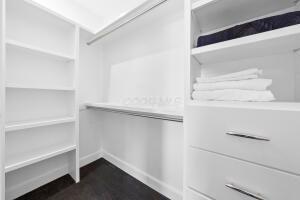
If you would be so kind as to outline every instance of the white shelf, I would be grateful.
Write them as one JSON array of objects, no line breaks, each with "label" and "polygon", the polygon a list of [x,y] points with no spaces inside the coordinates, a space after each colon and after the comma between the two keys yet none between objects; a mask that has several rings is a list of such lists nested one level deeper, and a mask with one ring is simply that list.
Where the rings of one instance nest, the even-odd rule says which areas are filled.
[{"label": "white shelf", "polygon": [[15,157],[11,158],[7,158],[6,166],[5,167],[5,171],[6,173],[25,167],[42,161],[59,155],[72,151],[76,149],[76,145],[62,145],[54,147],[46,149],[48,150],[43,150],[38,152],[34,152],[26,153],[23,155],[19,155]]},{"label": "white shelf", "polygon": [[76,121],[74,117],[67,117],[63,118],[49,119],[37,121],[17,122],[6,124],[5,131],[8,132],[22,130],[27,129],[40,127],[45,126],[56,125],[58,124],[71,123]]},{"label": "white shelf", "polygon": [[7,83],[6,88],[11,89],[26,89],[43,90],[48,90],[65,91],[75,91],[75,88],[69,87],[47,87],[31,86],[22,85],[14,84],[8,84]]},{"label": "white shelf", "polygon": [[74,57],[67,55],[62,54],[57,52],[45,49],[44,49],[34,46],[18,41],[11,39],[6,39],[6,45],[9,46],[16,48],[17,48],[29,51],[46,56],[56,59],[64,61],[73,61],[74,59]]},{"label": "white shelf", "polygon": [[109,112],[113,112],[130,115],[144,117],[158,119],[172,121],[182,122],[183,120],[183,110],[173,110],[165,108],[159,108],[137,107],[133,107],[121,105],[106,103],[87,103],[86,106],[88,108],[94,108]]},{"label": "white shelf", "polygon": [[239,24],[249,20],[257,19],[258,18],[287,9],[289,9],[295,6],[295,0],[194,0],[194,2],[191,6],[193,13],[199,24],[202,33],[212,32],[216,30],[222,29],[226,27]]},{"label": "white shelf", "polygon": [[192,54],[200,63],[204,64],[224,62],[228,61],[246,59],[246,58],[266,56],[270,55],[288,53],[292,52],[300,48],[300,24],[292,26],[263,33],[253,35],[241,38],[218,43],[197,48],[192,49]]},{"label": "white shelf", "polygon": [[288,111],[295,111],[299,112],[300,110],[300,103],[292,102],[244,102],[224,101],[201,101],[191,100],[187,102],[188,107],[189,106],[193,106],[210,107],[225,107],[234,108],[253,109],[267,110]]}]

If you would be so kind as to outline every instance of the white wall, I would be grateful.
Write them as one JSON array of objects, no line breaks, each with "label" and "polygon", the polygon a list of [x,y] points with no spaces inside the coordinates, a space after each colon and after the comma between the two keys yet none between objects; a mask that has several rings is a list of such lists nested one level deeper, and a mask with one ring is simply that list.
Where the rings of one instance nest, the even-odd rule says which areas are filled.
[{"label": "white wall", "polygon": [[[183,63],[184,57],[184,47],[183,1],[179,0],[170,0],[168,5],[164,5],[158,8],[151,13],[124,27],[120,30],[112,34],[100,42],[103,47],[104,71],[105,69],[103,87],[105,101],[121,103],[128,98],[136,98],[141,99],[150,97],[159,98],[178,98],[183,99],[184,88],[184,67]],[[173,199],[181,199],[182,186],[183,144],[183,127],[182,123],[169,122],[110,113],[100,111],[96,111],[98,114],[98,129],[101,133],[102,141],[102,148],[104,152],[104,157],[129,173],[135,176],[155,189]],[[148,102],[144,103],[148,106]]]}]

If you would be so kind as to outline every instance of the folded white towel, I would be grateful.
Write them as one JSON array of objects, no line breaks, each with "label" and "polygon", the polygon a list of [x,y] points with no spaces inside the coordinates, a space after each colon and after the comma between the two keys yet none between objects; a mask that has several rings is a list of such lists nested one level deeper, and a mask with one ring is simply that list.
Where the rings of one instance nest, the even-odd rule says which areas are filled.
[{"label": "folded white towel", "polygon": [[249,90],[229,89],[225,89],[225,90],[205,91],[194,91],[192,94],[193,99],[196,100],[207,101],[211,100],[220,101],[237,101],[256,102],[266,102],[273,101],[276,99],[275,98],[271,91],[253,91]]},{"label": "folded white towel", "polygon": [[216,82],[229,81],[242,80],[253,79],[257,78],[262,74],[262,70],[256,69],[258,68],[254,68],[252,69],[246,70],[229,74],[222,75],[220,76],[204,78],[201,77],[197,78],[197,82],[200,83],[211,83]]},{"label": "folded white towel", "polygon": [[218,90],[229,89],[233,89],[252,90],[258,90],[256,91],[266,90],[272,84],[272,80],[270,79],[251,79],[247,80],[233,81],[229,81],[210,83],[197,83],[193,85],[194,90],[199,91]]}]

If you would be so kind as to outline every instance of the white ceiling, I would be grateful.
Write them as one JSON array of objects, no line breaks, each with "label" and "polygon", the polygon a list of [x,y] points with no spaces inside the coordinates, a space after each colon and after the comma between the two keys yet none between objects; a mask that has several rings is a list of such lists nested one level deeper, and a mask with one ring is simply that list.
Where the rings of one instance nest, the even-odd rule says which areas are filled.
[{"label": "white ceiling", "polygon": [[94,14],[105,18],[111,18],[116,17],[129,10],[137,6],[145,1],[146,0],[70,0],[79,4],[86,9],[90,11]]},{"label": "white ceiling", "polygon": [[61,15],[74,21],[83,27],[91,32],[95,33],[97,32],[106,25],[121,15],[136,7],[147,0],[31,0]]}]

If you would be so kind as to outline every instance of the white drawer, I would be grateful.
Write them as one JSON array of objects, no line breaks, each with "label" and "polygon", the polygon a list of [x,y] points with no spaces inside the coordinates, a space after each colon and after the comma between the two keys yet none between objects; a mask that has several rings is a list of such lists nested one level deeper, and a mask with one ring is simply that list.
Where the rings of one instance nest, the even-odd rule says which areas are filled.
[{"label": "white drawer", "polygon": [[256,199],[228,187],[225,184],[233,184],[234,186],[241,187],[244,192],[256,194],[262,196],[262,199],[271,200],[300,200],[300,177],[298,176],[259,166],[244,161],[240,161],[235,159],[208,152],[190,148],[188,151],[187,182],[188,186],[216,200],[251,200]]},{"label": "white drawer", "polygon": [[186,199],[184,200],[213,200],[209,198],[207,197],[206,197],[199,193],[191,190],[189,189],[185,189],[187,190],[186,193]]},{"label": "white drawer", "polygon": [[[187,109],[186,121],[189,145],[198,148],[227,155],[267,166],[300,175],[300,161],[298,153],[300,152],[300,112],[292,111],[265,110],[236,108],[210,107],[197,107],[189,106]],[[234,136],[226,134],[231,131],[244,134],[244,133],[263,138],[267,138],[271,141],[265,141]]]}]

